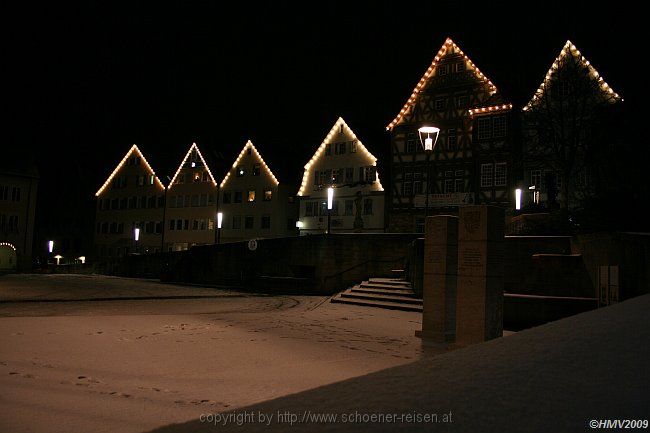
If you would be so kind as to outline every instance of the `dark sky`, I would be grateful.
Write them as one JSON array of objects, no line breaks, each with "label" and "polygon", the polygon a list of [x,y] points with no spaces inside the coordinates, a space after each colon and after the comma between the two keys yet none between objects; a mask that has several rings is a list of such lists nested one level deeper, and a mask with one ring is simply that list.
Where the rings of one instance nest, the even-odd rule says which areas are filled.
[{"label": "dark sky", "polygon": [[507,98],[520,105],[533,93],[566,40],[570,38],[631,107],[639,106],[646,74],[638,63],[644,54],[641,43],[645,25],[639,8],[616,1],[606,6],[591,2],[543,2],[533,6],[494,6],[495,2],[370,2],[352,5],[347,2],[266,2],[260,6],[241,1],[227,6],[215,1],[171,7],[135,2],[124,8],[93,4],[34,6],[5,14],[8,25],[4,65],[11,78],[5,82],[5,101],[11,110],[4,142],[35,153],[41,171],[43,191],[67,184],[79,197],[92,195],[132,143],[139,143],[159,174],[170,176],[193,140],[206,152],[222,152],[229,164],[250,137],[282,182],[298,183],[304,165],[340,114],[369,148],[382,157],[389,147],[384,127],[395,116],[447,36],[452,37]]}]

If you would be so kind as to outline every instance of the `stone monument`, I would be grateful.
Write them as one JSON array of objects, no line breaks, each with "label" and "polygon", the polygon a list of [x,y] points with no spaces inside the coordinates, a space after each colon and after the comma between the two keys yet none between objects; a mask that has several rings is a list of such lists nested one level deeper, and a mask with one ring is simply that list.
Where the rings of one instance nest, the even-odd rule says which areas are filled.
[{"label": "stone monument", "polygon": [[459,211],[458,240],[458,284],[456,306],[456,345],[463,346],[501,337],[503,333],[503,304],[504,210],[497,206],[462,206]]},{"label": "stone monument", "polygon": [[423,296],[422,331],[416,331],[416,335],[427,341],[438,343],[449,343],[454,341],[456,323],[456,293],[458,258],[458,217],[446,215],[426,217],[425,229]]}]

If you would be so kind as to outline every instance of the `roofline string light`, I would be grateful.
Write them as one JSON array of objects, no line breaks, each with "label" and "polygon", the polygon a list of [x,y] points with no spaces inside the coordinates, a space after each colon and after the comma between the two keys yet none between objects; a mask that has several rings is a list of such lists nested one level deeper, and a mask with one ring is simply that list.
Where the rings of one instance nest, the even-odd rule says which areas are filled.
[{"label": "roofline string light", "polygon": [[527,111],[543,96],[544,90],[559,67],[561,59],[568,54],[574,58],[578,59],[588,70],[591,77],[597,80],[602,91],[615,102],[618,100],[623,101],[623,98],[611,88],[598,72],[584,56],[580,52],[574,44],[569,40],[567,40],[560,53],[554,61],[551,67],[547,72],[543,81],[538,88],[529,102],[523,107],[522,111]]},{"label": "roofline string light", "polygon": [[140,157],[144,162],[146,167],[151,173],[154,177],[158,185],[163,189],[165,189],[165,187],[156,175],[154,171],[136,144],[134,144],[126,154],[121,161],[113,171],[101,188],[96,192],[95,196],[99,196],[107,187],[115,176],[126,162],[133,152],[137,152]]},{"label": "roofline string light", "polygon": [[438,52],[433,61],[414,89],[411,95],[398,114],[386,128],[386,130],[391,130],[396,124],[400,122],[409,109],[415,105],[418,95],[424,88],[427,82],[432,75],[440,59],[446,54],[449,47],[453,47],[454,51],[461,55],[467,61],[478,77],[489,85],[492,94],[497,92],[496,86],[484,75],[461,49],[454,43],[452,39],[448,37]]},{"label": "roofline string light", "polygon": [[261,155],[251,141],[252,140],[248,140],[237,158],[233,164],[231,169],[226,175],[220,184],[220,188],[223,188],[227,181],[231,175],[232,171],[237,168],[238,163],[245,154],[247,149],[251,147],[255,154],[259,159],[264,167],[268,172],[277,186],[279,182],[273,173],[265,162]]},{"label": "roofline string light", "polygon": [[214,186],[218,184],[217,183],[213,176],[211,172],[196,143],[194,142],[191,146],[177,170],[172,179],[167,189],[171,189],[177,177],[193,150],[196,150],[201,160],[211,179]]},{"label": "roofline string light", "polygon": [[480,107],[469,109],[468,111],[470,115],[488,113],[494,112],[505,111],[512,109],[513,104],[509,103],[510,104],[505,104],[497,105],[486,107]]},{"label": "roofline string light", "polygon": [[[347,124],[342,117],[339,117],[315,153],[309,161],[304,167],[305,168],[300,188],[297,194],[299,196],[303,196],[308,183],[308,181],[311,175],[311,168],[324,152],[326,147],[330,142],[332,138],[342,126],[357,142],[357,148],[361,148],[372,160],[372,166],[377,166],[377,158],[371,153],[367,149]],[[376,180],[381,191],[385,191],[380,181],[378,172],[376,174]]]},{"label": "roofline string light", "polygon": [[10,247],[13,251],[17,251],[16,247],[12,244],[7,242],[0,242],[0,247],[5,246],[6,246]]}]

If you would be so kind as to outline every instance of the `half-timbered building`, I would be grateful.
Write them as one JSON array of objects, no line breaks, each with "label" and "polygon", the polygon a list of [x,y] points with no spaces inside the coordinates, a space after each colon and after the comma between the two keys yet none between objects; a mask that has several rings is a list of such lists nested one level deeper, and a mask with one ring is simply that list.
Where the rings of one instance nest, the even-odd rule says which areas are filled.
[{"label": "half-timbered building", "polygon": [[[391,133],[391,181],[388,206],[389,230],[399,232],[422,231],[425,214],[457,213],[459,206],[482,203],[507,206],[512,198],[509,176],[511,161],[511,104],[503,100],[496,87],[452,40],[448,38],[400,111],[386,128]],[[419,138],[418,129],[423,126],[434,126],[440,129],[437,145],[431,154],[425,152]],[[428,201],[429,209],[424,208]]]},{"label": "half-timbered building", "polygon": [[[384,232],[385,194],[377,170],[377,159],[363,144],[343,119],[339,117],[304,169],[302,181],[298,194],[300,198],[300,234],[313,234],[327,232],[329,216],[331,232]],[[332,209],[327,209],[328,191],[331,186],[333,190]]]}]

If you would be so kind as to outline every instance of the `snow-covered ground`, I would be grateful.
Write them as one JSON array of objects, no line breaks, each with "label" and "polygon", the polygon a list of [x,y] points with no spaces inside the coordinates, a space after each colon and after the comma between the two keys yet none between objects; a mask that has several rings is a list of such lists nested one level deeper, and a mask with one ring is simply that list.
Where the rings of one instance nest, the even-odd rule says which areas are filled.
[{"label": "snow-covered ground", "polygon": [[0,432],[138,432],[169,424],[197,419],[202,414],[226,411],[407,363],[439,353],[442,349],[422,348],[413,331],[421,327],[421,314],[333,304],[326,297],[258,296],[214,289],[161,284],[153,281],[93,276],[57,275],[7,275],[0,278]]}]

